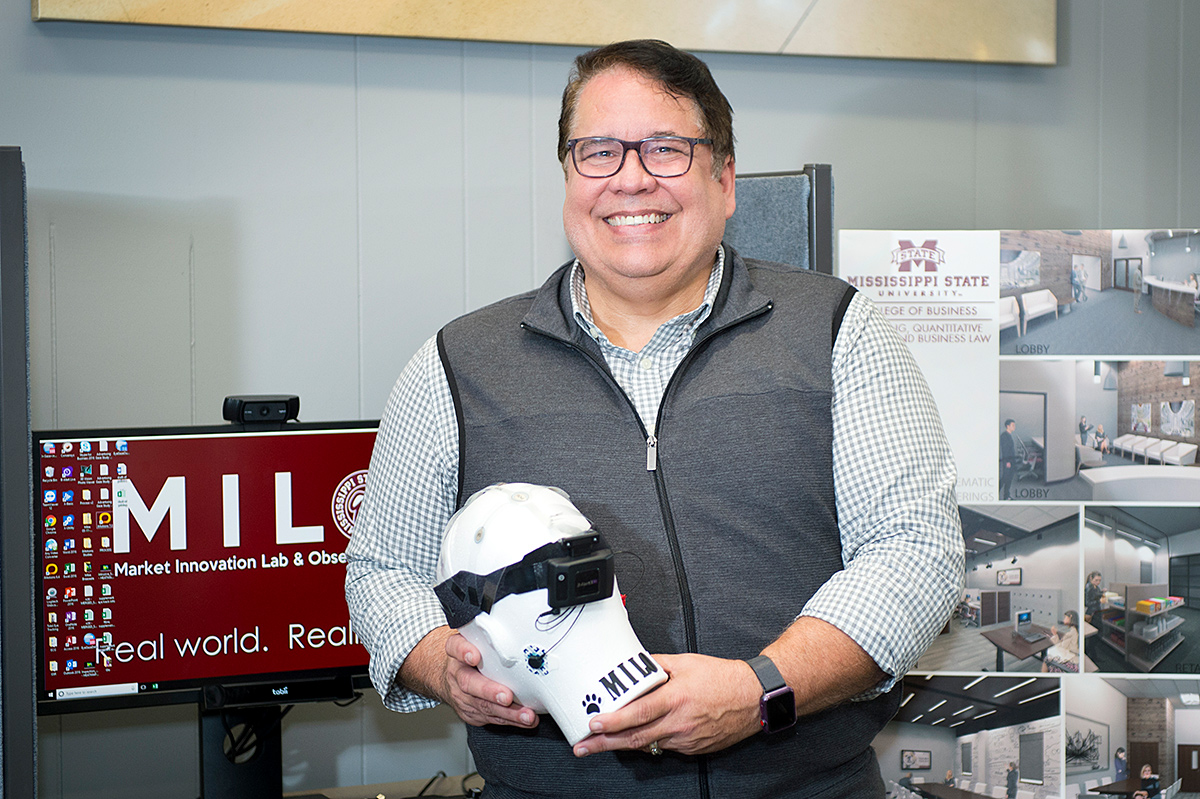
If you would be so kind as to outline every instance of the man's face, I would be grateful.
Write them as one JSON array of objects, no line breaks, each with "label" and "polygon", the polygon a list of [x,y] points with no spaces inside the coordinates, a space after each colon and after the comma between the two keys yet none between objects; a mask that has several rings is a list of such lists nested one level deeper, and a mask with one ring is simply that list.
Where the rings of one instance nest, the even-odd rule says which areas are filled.
[{"label": "man's face", "polygon": [[1011,433],[1015,431],[1016,426],[1015,421],[1011,423],[1007,424],[1005,428],[1007,432],[1011,434]]},{"label": "man's face", "polygon": [[[656,178],[645,172],[635,151],[628,152],[620,172],[609,178],[580,177],[571,163],[566,164],[566,194],[563,213],[565,232],[574,252],[584,266],[590,293],[595,287],[628,295],[631,291],[648,297],[694,278],[711,267],[728,218],[735,211],[733,161],[728,161],[721,170],[719,181],[713,178],[711,145],[695,145],[695,156],[689,172],[674,178]],[[691,99],[673,97],[641,74],[619,67],[593,77],[581,90],[570,137],[607,136],[631,141],[661,135],[704,137],[699,110]]]}]

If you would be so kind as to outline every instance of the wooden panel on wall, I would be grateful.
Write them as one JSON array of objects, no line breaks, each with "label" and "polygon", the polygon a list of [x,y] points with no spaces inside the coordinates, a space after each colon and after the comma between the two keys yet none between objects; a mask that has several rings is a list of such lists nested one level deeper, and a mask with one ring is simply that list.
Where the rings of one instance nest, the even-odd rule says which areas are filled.
[{"label": "wooden panel on wall", "polygon": [[1163,375],[1165,363],[1161,361],[1131,361],[1118,363],[1118,435],[1132,432],[1131,413],[1131,404],[1151,403],[1151,431],[1142,434],[1164,439],[1200,444],[1200,436],[1185,437],[1163,434],[1160,403],[1191,400],[1200,406],[1200,369],[1196,363],[1188,363],[1189,385],[1183,386],[1181,377],[1167,377]]},{"label": "wooden panel on wall", "polygon": [[363,0],[349,5],[319,0],[248,0],[244,2],[129,0],[32,0],[33,20],[63,20],[538,43],[591,46],[630,38],[662,38],[686,49],[720,51],[1053,65],[1056,61],[1056,0],[822,0],[780,0],[771,4],[697,0],[646,5],[638,0],[579,0],[570,7],[533,0],[493,0],[474,2],[417,3],[412,0]]}]

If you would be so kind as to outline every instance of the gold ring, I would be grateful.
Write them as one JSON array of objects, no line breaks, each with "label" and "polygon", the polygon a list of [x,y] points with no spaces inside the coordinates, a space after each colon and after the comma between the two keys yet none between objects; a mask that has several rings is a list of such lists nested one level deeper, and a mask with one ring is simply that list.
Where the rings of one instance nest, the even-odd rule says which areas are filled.
[{"label": "gold ring", "polygon": [[649,753],[655,756],[659,756],[663,754],[663,751],[660,747],[658,741],[653,741],[649,746]]}]

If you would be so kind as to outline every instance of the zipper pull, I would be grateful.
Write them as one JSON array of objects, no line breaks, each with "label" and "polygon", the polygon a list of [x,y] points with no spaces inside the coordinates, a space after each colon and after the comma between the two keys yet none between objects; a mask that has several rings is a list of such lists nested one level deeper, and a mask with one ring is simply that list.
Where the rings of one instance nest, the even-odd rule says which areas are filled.
[{"label": "zipper pull", "polygon": [[647,437],[646,471],[655,471],[657,463],[657,438],[652,434]]}]

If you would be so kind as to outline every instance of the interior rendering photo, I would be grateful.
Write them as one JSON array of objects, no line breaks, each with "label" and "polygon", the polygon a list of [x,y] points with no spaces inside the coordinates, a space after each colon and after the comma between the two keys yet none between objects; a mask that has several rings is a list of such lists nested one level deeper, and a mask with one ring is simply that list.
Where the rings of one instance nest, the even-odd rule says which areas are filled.
[{"label": "interior rendering photo", "polygon": [[1189,229],[1002,231],[1000,249],[1000,354],[1089,355],[1186,355],[1200,351],[1200,333],[1194,320],[1200,297],[1200,230]]},{"label": "interior rendering photo", "polygon": [[917,668],[924,671],[1069,672],[1078,671],[1078,641],[1081,637],[1078,601],[1078,508],[1074,506],[1012,504],[959,507],[967,558],[965,591],[953,617],[918,662]]},{"label": "interior rendering photo", "polygon": [[1131,501],[1200,501],[1200,470],[1195,468],[1197,448],[1195,409],[1200,390],[1200,373],[1190,361],[1141,361],[1010,359],[1000,361],[999,419],[999,497],[1003,500]]}]

